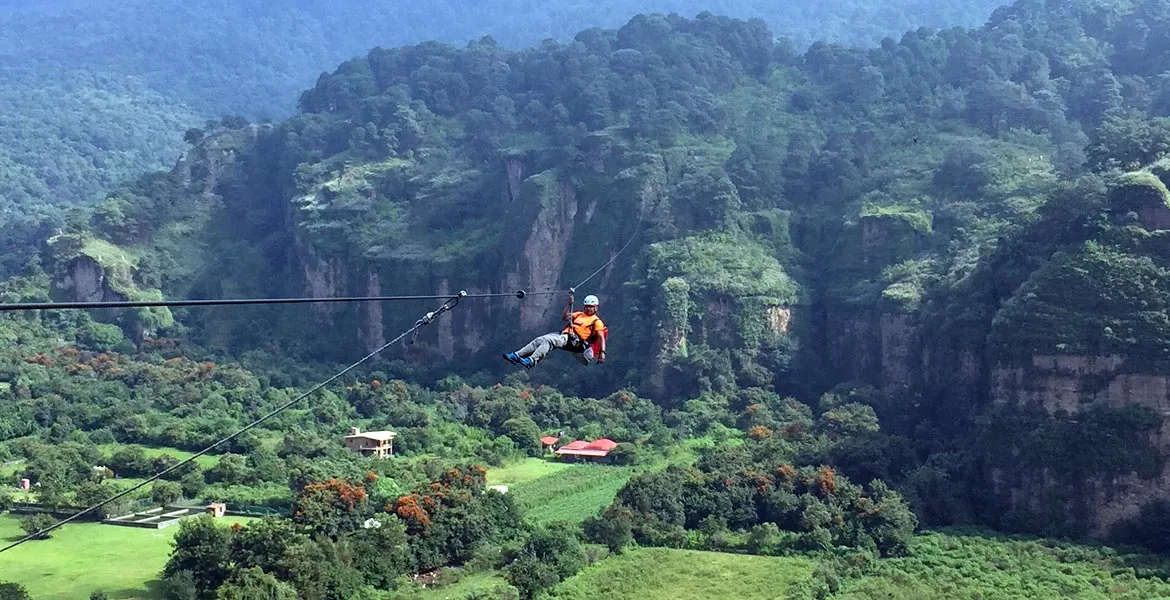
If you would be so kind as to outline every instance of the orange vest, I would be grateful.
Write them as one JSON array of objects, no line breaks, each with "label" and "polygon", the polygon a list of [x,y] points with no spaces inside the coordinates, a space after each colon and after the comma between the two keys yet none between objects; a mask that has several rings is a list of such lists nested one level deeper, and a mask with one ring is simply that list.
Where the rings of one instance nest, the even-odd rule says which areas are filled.
[{"label": "orange vest", "polygon": [[604,328],[604,324],[596,314],[592,315],[588,315],[583,311],[577,311],[570,314],[570,323],[563,329],[562,333],[568,334],[572,331],[583,343],[587,343],[596,334],[600,334]]}]

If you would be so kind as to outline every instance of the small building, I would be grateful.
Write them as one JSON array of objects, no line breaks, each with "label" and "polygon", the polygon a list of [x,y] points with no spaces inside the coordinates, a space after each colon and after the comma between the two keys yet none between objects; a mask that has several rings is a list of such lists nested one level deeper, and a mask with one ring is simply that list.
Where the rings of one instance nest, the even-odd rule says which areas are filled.
[{"label": "small building", "polygon": [[553,446],[559,441],[559,437],[551,436],[544,436],[539,439],[542,445],[542,452],[547,452],[553,450]]},{"label": "small building", "polygon": [[206,508],[207,513],[212,515],[212,517],[217,518],[221,518],[225,515],[226,511],[226,503],[210,503]]},{"label": "small building", "polygon": [[574,461],[578,457],[599,460],[606,458],[611,451],[617,447],[617,443],[607,438],[602,438],[592,442],[588,442],[579,440],[571,442],[555,450],[555,454],[562,456],[566,456],[573,457]]},{"label": "small building", "polygon": [[361,433],[359,427],[351,427],[351,433],[344,438],[347,448],[351,451],[366,456],[374,456],[378,458],[386,458],[392,456],[392,443],[396,432],[388,431],[376,431]]}]

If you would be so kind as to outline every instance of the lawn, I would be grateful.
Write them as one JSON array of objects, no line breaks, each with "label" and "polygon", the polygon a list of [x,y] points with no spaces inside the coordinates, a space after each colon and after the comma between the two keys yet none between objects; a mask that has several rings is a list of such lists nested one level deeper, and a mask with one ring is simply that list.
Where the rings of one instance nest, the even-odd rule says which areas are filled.
[{"label": "lawn", "polygon": [[559,600],[593,600],[600,597],[609,600],[673,600],[723,598],[734,598],[738,600],[769,600],[785,597],[787,589],[792,583],[809,578],[815,563],[804,558],[770,557],[660,548],[635,548],[591,566],[554,588],[550,596]]},{"label": "lawn", "polygon": [[[52,532],[50,540],[31,540],[0,554],[0,580],[22,584],[35,600],[71,600],[88,598],[91,593],[99,589],[105,591],[111,599],[159,599],[156,581],[171,552],[170,541],[178,530],[178,525],[159,530],[141,529],[88,522],[67,524]],[[0,541],[4,546],[25,536],[17,518],[11,515],[0,515]],[[229,516],[218,521],[226,527],[235,522],[246,523],[252,519]]]},{"label": "lawn", "polygon": [[24,460],[15,460],[0,464],[0,480],[7,482],[15,479],[17,474],[24,469]]},{"label": "lawn", "polygon": [[[159,456],[163,454],[168,454],[181,461],[189,458],[196,453],[168,447],[159,447],[139,446],[142,447],[146,456],[152,458]],[[196,458],[194,462],[205,469],[215,466],[220,461],[220,456],[216,454],[205,454]],[[122,444],[114,443],[108,444],[101,444],[96,447],[103,453],[108,456],[112,455],[120,449],[127,446]]]},{"label": "lawn", "polygon": [[25,460],[16,460],[3,463],[0,463],[0,485],[10,488],[18,482],[19,476],[25,469]]},{"label": "lawn", "polygon": [[529,458],[519,462],[505,467],[489,469],[486,475],[487,485],[504,485],[511,486],[554,474],[572,465],[554,459],[550,460],[541,458]]}]

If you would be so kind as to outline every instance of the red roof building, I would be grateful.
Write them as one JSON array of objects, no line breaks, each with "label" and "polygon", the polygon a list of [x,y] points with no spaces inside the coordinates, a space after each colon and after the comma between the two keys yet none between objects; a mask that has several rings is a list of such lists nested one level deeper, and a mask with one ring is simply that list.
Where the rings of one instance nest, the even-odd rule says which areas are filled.
[{"label": "red roof building", "polygon": [[551,446],[558,442],[560,438],[553,436],[545,436],[540,438],[541,443],[546,446]]},{"label": "red roof building", "polygon": [[602,458],[607,456],[613,449],[617,447],[617,443],[607,438],[602,438],[591,442],[587,442],[579,440],[568,443],[555,451],[556,454],[561,455],[580,456]]}]

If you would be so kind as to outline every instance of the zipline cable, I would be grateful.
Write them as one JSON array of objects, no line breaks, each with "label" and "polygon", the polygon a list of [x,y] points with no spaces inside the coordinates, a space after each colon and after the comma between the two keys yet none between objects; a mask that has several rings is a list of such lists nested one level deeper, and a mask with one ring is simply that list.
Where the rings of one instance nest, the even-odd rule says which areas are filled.
[{"label": "zipline cable", "polygon": [[[408,295],[398,296],[343,297],[335,298],[280,298],[234,299],[176,300],[138,301],[87,302],[35,303],[20,303],[0,304],[0,311],[110,308],[165,307],[264,304],[336,303],[423,300],[440,300],[450,297],[447,295]],[[528,292],[523,289],[513,293],[490,293],[466,294],[463,298],[487,298],[510,297],[523,298],[528,295],[544,295],[556,292]]]},{"label": "zipline cable", "polygon": [[604,264],[587,277],[581,282],[569,289],[574,290],[583,285],[615,261],[618,256],[620,256],[635,238],[640,230],[640,222],[639,225],[639,229],[635,231],[619,251]]},{"label": "zipline cable", "polygon": [[[245,305],[374,302],[425,300],[438,300],[448,298],[448,295],[400,295],[395,296],[338,297],[334,298],[261,298],[178,300],[160,300],[91,302],[0,303],[0,312],[38,310],[125,308]],[[513,293],[485,293],[469,294],[464,291],[462,297],[470,299],[513,297],[523,299],[528,296],[536,296],[562,293],[558,290],[532,291],[521,289]],[[578,284],[569,288],[570,293],[590,280],[614,262],[625,250],[637,235],[641,227],[641,219],[639,219],[639,228],[613,257]]]},{"label": "zipline cable", "polygon": [[29,534],[4,548],[0,548],[0,554],[24,542],[49,532],[81,516],[97,509],[134,491],[205,454],[212,449],[244,433],[312,394],[368,360],[380,352],[431,322],[440,315],[454,308],[461,298],[469,297],[465,291],[461,291],[458,295],[451,297],[436,310],[428,313],[418,320],[411,328],[354,363],[292,400],[284,404],[232,434],[218,441],[190,457],[127,489],[100,503],[87,508],[45,529]]},{"label": "zipline cable", "polygon": [[[608,261],[579,283],[574,286],[567,288],[570,295],[574,294],[577,288],[582,286],[614,262],[629,246],[641,230],[641,217],[638,224],[638,228],[617,253],[612,256]],[[549,290],[529,292],[520,290],[516,293],[516,297],[523,298],[527,295],[542,295],[563,293],[563,290]]]},{"label": "zipline cable", "polygon": [[[441,314],[453,309],[462,298],[488,298],[512,296],[522,299],[528,295],[544,295],[562,293],[554,290],[528,292],[522,289],[514,293],[492,293],[470,294],[461,290],[457,296],[391,296],[371,297],[246,299],[158,301],[43,303],[24,303],[0,304],[0,311],[68,309],[75,308],[120,308],[141,307],[303,303],[326,302],[392,301],[447,299],[436,311],[429,312],[417,321],[411,328],[312,388],[230,435],[170,467],[104,501],[89,507],[64,519],[45,529],[32,533],[0,549],[1,553],[38,537],[126,495],[193,461],[218,446],[248,431],[327,385],[409,335],[416,334],[422,326],[430,323]],[[615,261],[625,250],[637,235],[636,230],[633,236],[608,261],[579,283],[569,289],[571,294]]]}]

